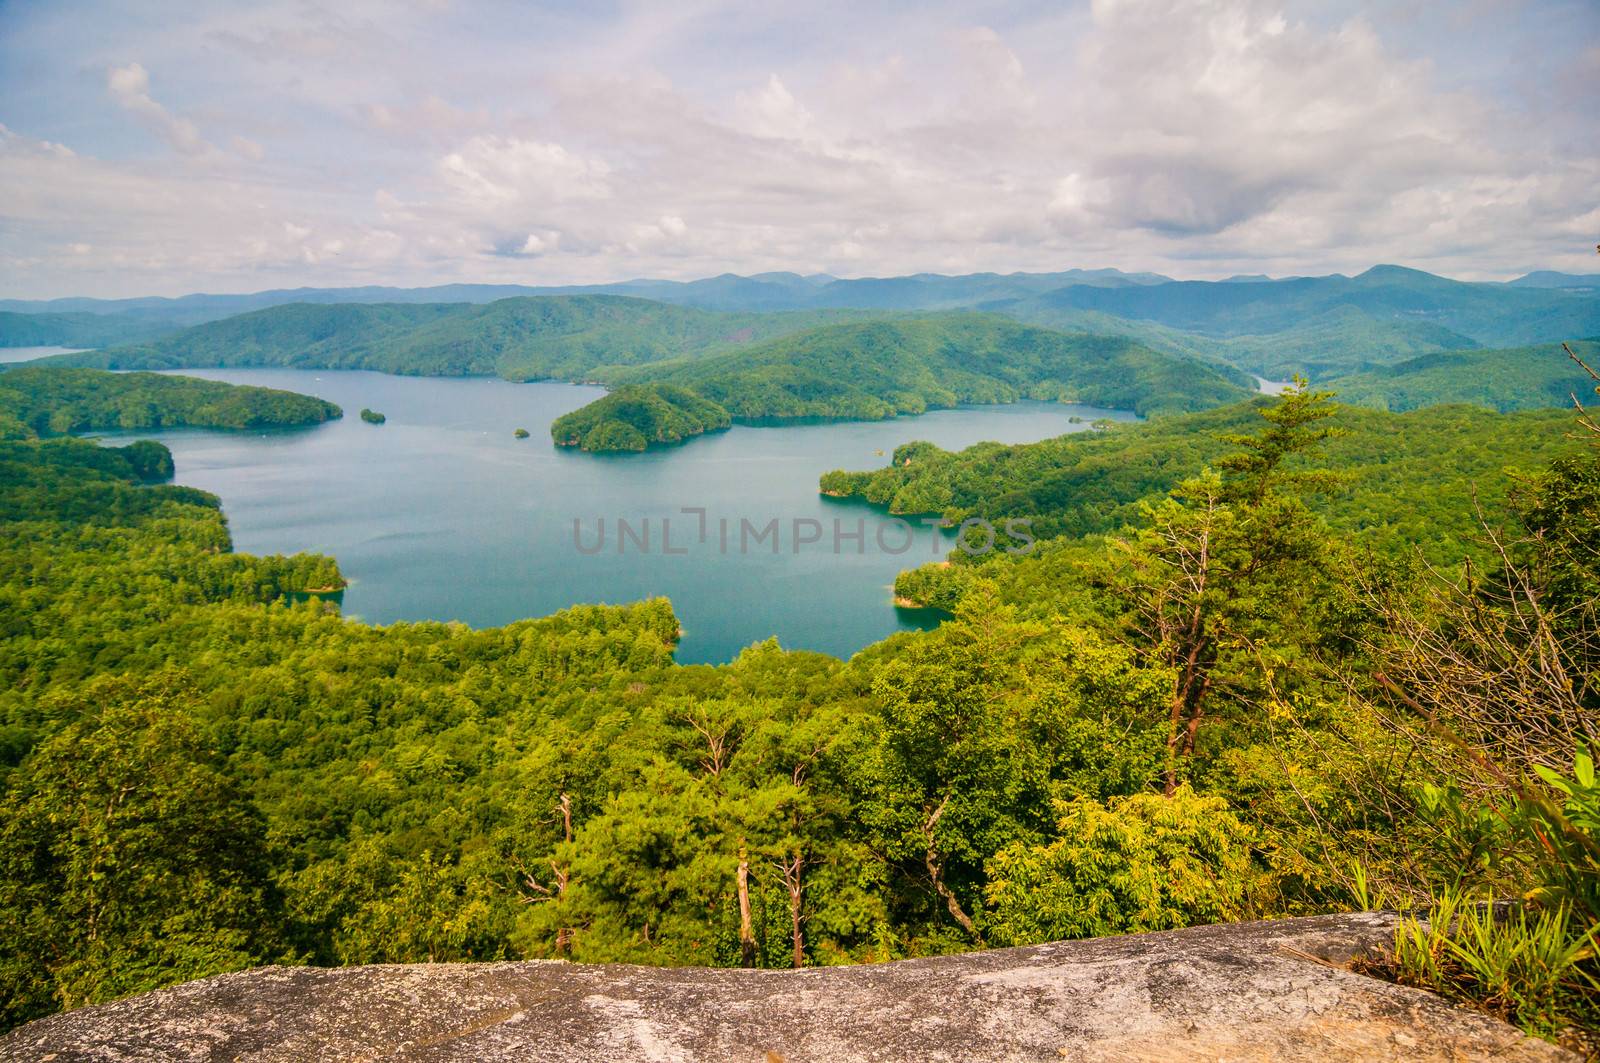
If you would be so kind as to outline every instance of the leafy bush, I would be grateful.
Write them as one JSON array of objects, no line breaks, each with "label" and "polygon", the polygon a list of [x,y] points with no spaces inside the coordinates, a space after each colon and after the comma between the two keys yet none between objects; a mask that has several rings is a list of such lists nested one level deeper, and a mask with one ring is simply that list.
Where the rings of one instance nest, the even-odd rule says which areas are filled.
[{"label": "leafy bush", "polygon": [[996,943],[1025,944],[1060,939],[1169,929],[1236,918],[1243,912],[1254,873],[1250,847],[1252,832],[1218,797],[1201,796],[1182,786],[1171,798],[1145,793],[1114,799],[1107,804],[1081,799],[1059,804],[1058,838],[1043,846],[1014,845],[999,852],[992,862],[987,897],[992,910],[985,925]]}]

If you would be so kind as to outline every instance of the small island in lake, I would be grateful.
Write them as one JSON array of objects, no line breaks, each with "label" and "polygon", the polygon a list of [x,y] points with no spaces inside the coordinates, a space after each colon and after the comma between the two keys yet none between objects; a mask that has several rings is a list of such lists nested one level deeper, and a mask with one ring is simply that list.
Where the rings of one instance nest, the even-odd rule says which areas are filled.
[{"label": "small island in lake", "polygon": [[364,407],[360,412],[361,419],[366,422],[371,424],[380,425],[386,423],[386,416],[382,413]]},{"label": "small island in lake", "polygon": [[514,438],[519,439],[519,440],[529,438],[530,433],[527,429],[519,427],[513,432]]}]

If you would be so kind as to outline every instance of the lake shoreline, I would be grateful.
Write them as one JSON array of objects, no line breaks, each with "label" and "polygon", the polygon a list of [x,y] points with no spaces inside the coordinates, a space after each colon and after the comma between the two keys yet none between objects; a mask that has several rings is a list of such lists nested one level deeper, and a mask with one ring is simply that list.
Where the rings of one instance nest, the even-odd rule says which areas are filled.
[{"label": "lake shoreline", "polygon": [[[899,556],[878,548],[871,525],[877,506],[818,494],[820,475],[838,467],[863,472],[883,467],[897,446],[919,438],[956,451],[984,440],[1019,443],[1080,431],[1102,416],[1131,421],[1129,414],[1033,401],[942,410],[891,420],[763,427],[739,425],[697,438],[699,442],[597,461],[554,446],[529,448],[512,437],[514,427],[547,432],[552,421],[602,392],[563,382],[522,384],[494,378],[400,376],[359,370],[185,370],[176,373],[317,395],[351,410],[383,410],[389,421],[382,432],[352,416],[318,426],[267,432],[219,432],[193,428],[131,434],[131,438],[155,437],[173,450],[177,482],[220,496],[237,552],[255,555],[321,553],[334,557],[350,585],[321,599],[342,601],[343,614],[379,626],[400,622],[461,622],[481,631],[594,603],[669,598],[686,633],[674,656],[682,663],[722,663],[770,636],[785,646],[846,658],[896,632],[934,627],[941,618],[889,602],[883,589],[904,569],[939,560],[955,546],[952,530],[912,523],[913,546]],[[638,533],[651,524],[647,550],[630,539],[618,553],[618,519]],[[794,522],[824,529],[821,541],[791,542]],[[781,547],[754,537],[775,520],[783,531]],[[607,522],[604,548],[592,553],[601,517]],[[851,539],[862,516],[867,522],[862,549]],[[836,553],[830,532],[837,521],[845,539]],[[729,529],[726,553],[718,540],[722,521]],[[751,526],[741,550],[741,521]]]}]

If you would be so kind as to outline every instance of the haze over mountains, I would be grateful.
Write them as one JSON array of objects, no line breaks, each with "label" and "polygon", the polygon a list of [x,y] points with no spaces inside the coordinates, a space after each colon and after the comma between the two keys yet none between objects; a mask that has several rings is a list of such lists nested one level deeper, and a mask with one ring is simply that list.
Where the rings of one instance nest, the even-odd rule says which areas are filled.
[{"label": "haze over mountains", "polygon": [[[1162,275],[1101,269],[1038,273],[946,275],[925,273],[899,277],[841,279],[821,274],[768,273],[749,276],[727,274],[693,281],[635,280],[601,285],[543,286],[453,284],[420,288],[367,287],[279,289],[246,294],[192,294],[176,298],[0,300],[0,313],[113,316],[131,330],[157,323],[170,327],[193,325],[257,309],[292,303],[482,303],[519,296],[594,294],[624,295],[709,310],[758,311],[828,308],[923,310],[966,308],[996,309],[1022,316],[1073,309],[1094,310],[1176,326],[1242,334],[1250,323],[1295,318],[1332,305],[1357,305],[1379,314],[1462,311],[1466,320],[1476,320],[1467,308],[1483,306],[1523,308],[1560,305],[1563,298],[1590,300],[1600,296],[1600,274],[1578,275],[1540,271],[1506,283],[1461,282],[1397,266],[1378,265],[1354,278],[1341,275],[1287,278],[1237,277],[1224,281],[1178,281]],[[64,329],[84,322],[64,319],[54,322]],[[0,343],[14,346],[9,331],[0,332]]]}]

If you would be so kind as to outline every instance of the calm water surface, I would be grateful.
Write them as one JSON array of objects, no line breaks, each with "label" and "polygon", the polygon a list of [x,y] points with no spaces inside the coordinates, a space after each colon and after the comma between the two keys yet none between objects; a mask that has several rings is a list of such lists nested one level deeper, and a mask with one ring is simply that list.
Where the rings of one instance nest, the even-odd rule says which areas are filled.
[{"label": "calm water surface", "polygon": [[0,348],[0,364],[23,362],[58,354],[74,353],[81,349],[51,346],[41,347],[22,347]]},{"label": "calm water surface", "polygon": [[[258,553],[322,552],[336,556],[351,584],[344,597],[345,614],[378,623],[406,620],[460,620],[480,628],[546,614],[580,602],[625,602],[668,595],[686,632],[677,656],[683,662],[726,661],[750,643],[775,635],[783,645],[846,656],[896,631],[931,625],[933,617],[892,606],[893,576],[950,550],[951,534],[919,527],[904,554],[885,552],[874,539],[881,513],[865,505],[819,497],[818,478],[825,470],[881,468],[898,444],[922,438],[954,450],[980,441],[1025,442],[1085,429],[1095,417],[1133,418],[1128,413],[1042,403],[949,410],[896,421],[732,429],[676,447],[627,456],[590,455],[552,447],[550,421],[600,396],[600,389],[566,384],[518,384],[492,379],[408,378],[374,373],[296,370],[190,370],[187,375],[294,390],[332,400],[347,411],[342,420],[313,428],[261,433],[178,430],[154,434],[173,450],[179,481],[220,495],[239,551]],[[779,519],[779,552],[766,542],[739,550],[740,518],[758,528]],[[636,532],[649,524],[649,552],[630,539],[619,555],[615,527],[620,517]],[[822,542],[795,546],[794,520],[820,522]],[[834,552],[834,520],[848,533],[866,520],[865,549],[847,540]],[[387,414],[384,426],[367,425],[356,416],[364,406]],[[662,553],[662,519],[670,522],[674,555]],[[683,508],[705,509],[708,535],[699,542],[699,520]],[[722,519],[731,522],[728,550],[718,541]],[[594,551],[601,517],[606,521],[605,549]],[[891,532],[884,545],[899,550],[905,537]],[[518,426],[532,433],[525,441],[512,438]]]}]

